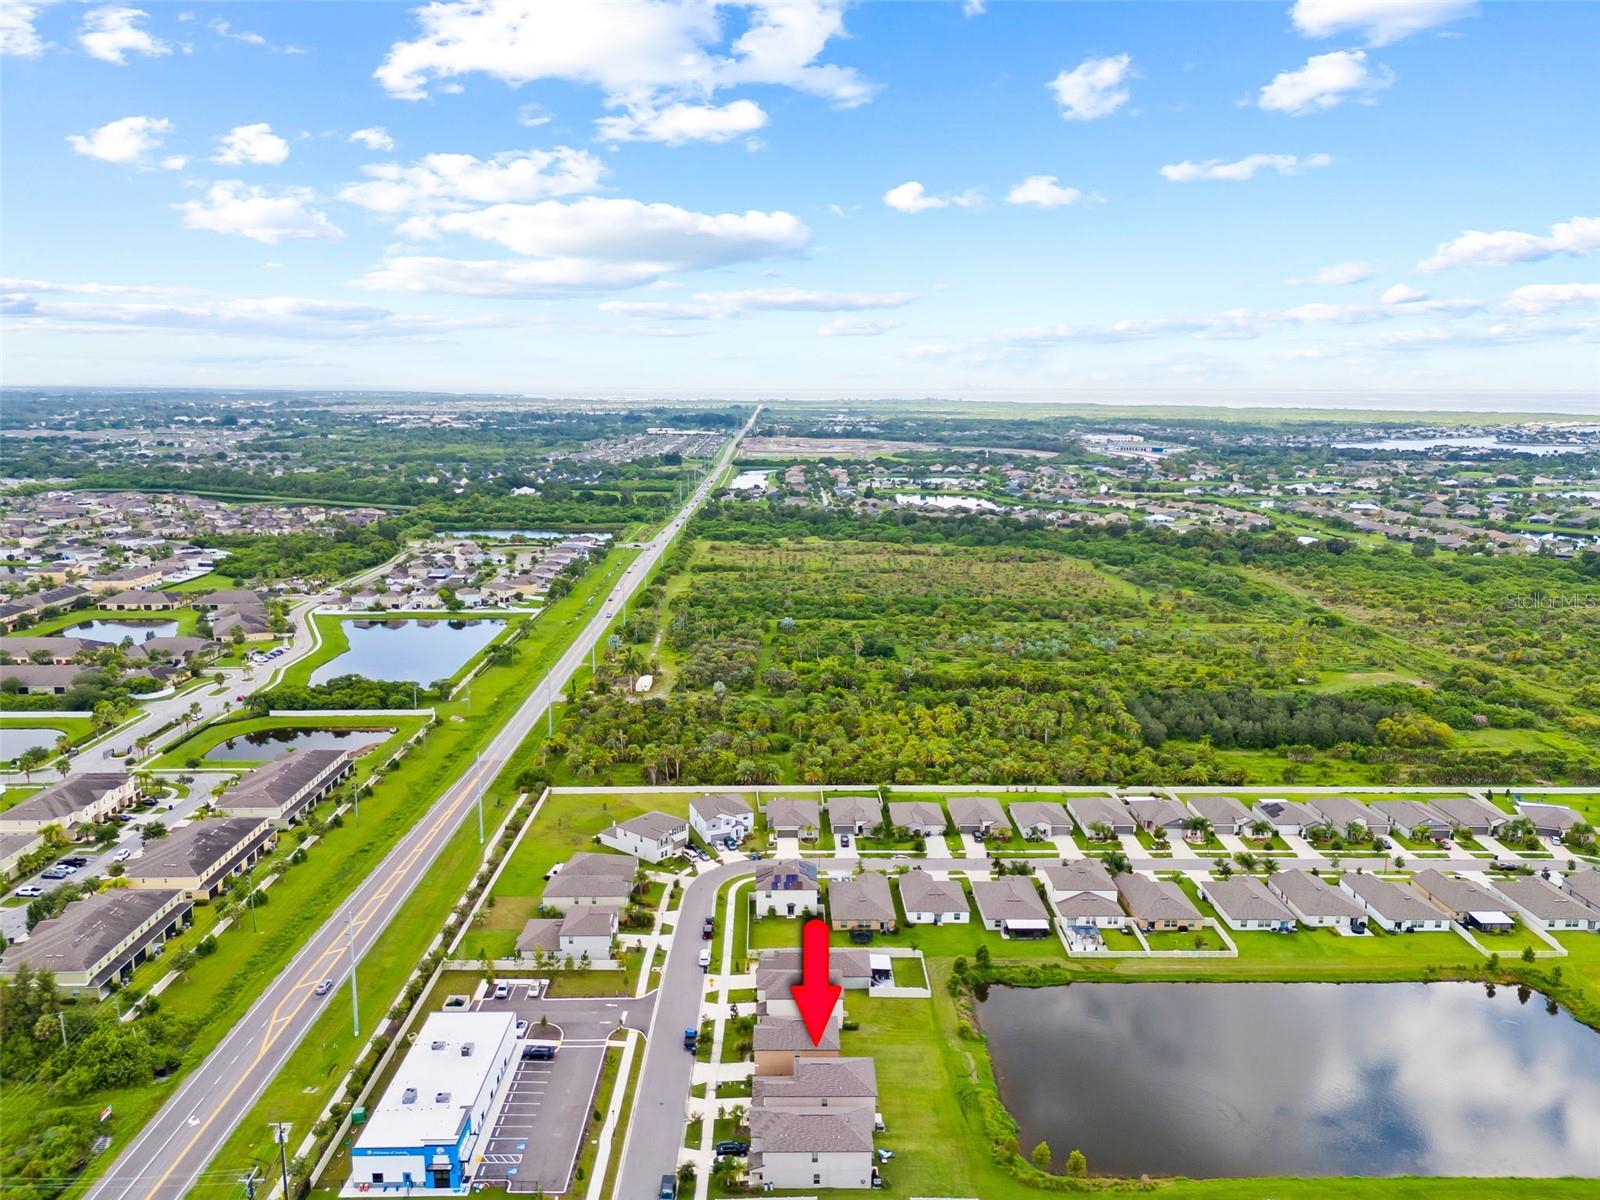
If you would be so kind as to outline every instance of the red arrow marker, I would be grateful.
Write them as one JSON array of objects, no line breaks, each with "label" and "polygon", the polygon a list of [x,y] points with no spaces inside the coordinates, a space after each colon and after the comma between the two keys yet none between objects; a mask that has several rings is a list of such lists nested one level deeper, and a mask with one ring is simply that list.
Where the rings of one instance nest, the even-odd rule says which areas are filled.
[{"label": "red arrow marker", "polygon": [[814,918],[807,921],[803,929],[802,968],[802,982],[791,986],[791,991],[808,1034],[815,1045],[819,1045],[842,990],[840,985],[831,984],[829,978],[829,930],[825,921]]}]

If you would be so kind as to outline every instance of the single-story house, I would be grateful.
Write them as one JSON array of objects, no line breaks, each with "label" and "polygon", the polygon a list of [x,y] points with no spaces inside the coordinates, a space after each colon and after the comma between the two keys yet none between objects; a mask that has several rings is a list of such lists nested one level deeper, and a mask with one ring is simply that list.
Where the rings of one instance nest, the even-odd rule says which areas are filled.
[{"label": "single-story house", "polygon": [[1048,937],[1050,933],[1049,914],[1031,877],[1020,875],[1006,875],[987,880],[974,880],[971,885],[980,918],[986,929],[1000,932],[1007,938],[1035,939]]},{"label": "single-story house", "polygon": [[1249,875],[1240,875],[1224,879],[1210,879],[1199,883],[1200,894],[1216,908],[1223,922],[1235,931],[1259,931],[1292,932],[1297,928],[1295,916],[1282,901],[1270,892],[1260,879]]},{"label": "single-story house", "polygon": [[1570,892],[1564,891],[1541,878],[1534,876],[1495,881],[1496,889],[1518,907],[1531,924],[1547,931],[1592,930],[1600,929],[1600,909],[1592,908]]},{"label": "single-story house", "polygon": [[960,881],[935,878],[918,867],[898,877],[901,900],[908,924],[927,924],[968,923],[970,919],[970,906]]},{"label": "single-story house", "polygon": [[48,661],[37,665],[70,666],[78,654],[88,654],[93,655],[107,648],[106,643],[68,636],[18,636],[7,638],[0,642],[0,653],[14,663],[31,663],[36,653]]},{"label": "single-story house", "polygon": [[1194,819],[1192,813],[1171,799],[1153,796],[1139,796],[1125,799],[1124,803],[1139,828],[1148,833],[1162,828],[1171,835],[1181,835],[1186,823]]},{"label": "single-story house", "polygon": [[763,1016],[757,1022],[752,1035],[755,1076],[793,1076],[797,1060],[813,1058],[838,1058],[840,1053],[840,1020],[837,1007],[825,1028],[821,1040],[814,1044],[801,1019],[794,1018]]},{"label": "single-story house", "polygon": [[1563,889],[1591,907],[1600,909],[1600,870],[1586,867],[1565,874],[1562,884]]},{"label": "single-story house", "polygon": [[775,837],[794,837],[804,841],[815,841],[820,837],[821,825],[819,804],[814,800],[781,797],[767,800],[765,807],[765,816],[768,829]]},{"label": "single-story house", "polygon": [[1339,888],[1356,901],[1379,927],[1387,932],[1441,932],[1450,930],[1452,923],[1450,918],[1425,900],[1414,890],[1369,874],[1347,872],[1340,878]]},{"label": "single-story house", "polygon": [[943,807],[936,802],[926,801],[907,801],[903,802],[891,802],[888,806],[890,820],[893,826],[924,837],[943,836],[947,828],[947,820]]},{"label": "single-story house", "polygon": [[1259,801],[1252,810],[1252,824],[1261,819],[1269,823],[1277,835],[1303,836],[1306,831],[1320,823],[1320,818],[1312,809],[1298,802],[1274,799]]},{"label": "single-story house", "polygon": [[1518,815],[1526,818],[1532,822],[1537,833],[1545,838],[1560,838],[1574,825],[1583,822],[1583,817],[1577,811],[1562,805],[1539,803],[1522,803],[1518,806]]},{"label": "single-story house", "polygon": [[1107,837],[1135,834],[1137,828],[1134,819],[1125,807],[1115,799],[1105,796],[1090,795],[1070,798],[1065,806],[1084,835],[1092,839],[1096,837],[1096,827],[1105,826]]},{"label": "single-story house", "polygon": [[1329,885],[1319,877],[1301,869],[1289,869],[1276,872],[1265,880],[1267,889],[1282,900],[1300,923],[1313,927],[1333,928],[1352,933],[1364,932],[1367,924],[1366,912],[1349,895]]},{"label": "single-story house", "polygon": [[541,904],[564,914],[583,907],[606,907],[625,908],[630,901],[639,860],[629,855],[586,852],[575,853],[546,884]]},{"label": "single-story house", "polygon": [[1230,796],[1213,795],[1190,798],[1186,803],[1194,813],[1210,822],[1214,833],[1230,835],[1242,835],[1247,831],[1252,819],[1249,809],[1238,800]]},{"label": "single-story house", "polygon": [[1508,932],[1516,924],[1501,899],[1470,880],[1444,874],[1433,867],[1415,873],[1410,881],[1413,888],[1459,923],[1469,928],[1491,932]]},{"label": "single-story house", "polygon": [[180,594],[161,591],[136,589],[121,592],[102,599],[98,607],[110,611],[168,611],[181,607],[185,598]]},{"label": "single-story house", "polygon": [[54,971],[57,986],[68,991],[107,996],[113,983],[125,982],[139,964],[160,952],[162,945],[189,923],[193,905],[183,892],[173,889],[151,890],[113,889],[84,896],[68,904],[58,915],[38,922],[27,939],[8,945],[0,958],[0,975],[12,976],[24,965],[35,971]]},{"label": "single-story house", "polygon": [[718,843],[729,837],[742,842],[749,834],[754,824],[754,813],[749,803],[736,794],[719,793],[702,795],[691,800],[689,806],[690,823],[695,832],[708,843]]},{"label": "single-story house", "polygon": [[1177,884],[1138,873],[1124,873],[1113,877],[1122,908],[1141,931],[1188,931],[1210,923]]},{"label": "single-story house", "polygon": [[1511,820],[1510,815],[1483,800],[1473,796],[1457,796],[1434,799],[1428,802],[1430,806],[1448,818],[1456,830],[1464,830],[1470,834],[1491,835],[1499,828]]},{"label": "single-story house", "polygon": [[836,837],[842,833],[861,836],[878,827],[884,821],[881,805],[875,796],[846,795],[833,797],[826,801],[826,812],[830,828]]},{"label": "single-story house", "polygon": [[14,664],[0,664],[0,683],[15,681],[17,692],[26,695],[62,695],[72,688],[79,678],[91,672],[92,668],[76,665],[39,665],[28,663]]},{"label": "single-story house", "polygon": [[654,811],[630,819],[607,829],[597,836],[600,843],[653,864],[659,863],[680,853],[687,844],[689,826],[685,819]]},{"label": "single-story house", "polygon": [[1429,838],[1446,837],[1453,831],[1454,825],[1450,818],[1427,804],[1411,800],[1380,800],[1373,803],[1371,808],[1384,814],[1393,823],[1394,831],[1410,838],[1419,828],[1424,829]]},{"label": "single-story house", "polygon": [[1353,824],[1372,836],[1389,836],[1394,822],[1384,813],[1348,796],[1315,797],[1307,802],[1308,806],[1317,813],[1323,822],[1333,827],[1338,834],[1346,835]]},{"label": "single-story house", "polygon": [[754,904],[757,917],[781,916],[788,917],[808,916],[821,911],[817,868],[815,864],[798,859],[761,862],[756,869],[754,885]]},{"label": "single-story house", "polygon": [[836,881],[830,885],[828,904],[832,926],[836,930],[862,929],[886,932],[896,929],[896,914],[888,882],[882,874],[875,872],[862,872],[850,878]]},{"label": "single-story house", "polygon": [[992,797],[952,797],[948,803],[949,812],[957,833],[981,839],[997,831],[1003,839],[1009,836],[1010,824],[1000,803]]},{"label": "single-story house", "polygon": [[751,1135],[747,1169],[750,1186],[758,1191],[771,1190],[871,1188],[875,1177],[873,1146],[874,1117],[872,1111],[862,1108],[803,1112],[756,1107],[747,1116]]},{"label": "single-story house", "polygon": [[821,1108],[875,1110],[878,1095],[874,1060],[869,1056],[827,1059],[808,1058],[796,1061],[794,1075],[758,1077],[752,1081],[751,1107],[769,1110],[809,1111]]},{"label": "single-story house", "polygon": [[1012,821],[1024,838],[1031,840],[1046,840],[1054,837],[1071,835],[1072,821],[1065,807],[1061,803],[1050,801],[1015,801],[1010,810]]}]

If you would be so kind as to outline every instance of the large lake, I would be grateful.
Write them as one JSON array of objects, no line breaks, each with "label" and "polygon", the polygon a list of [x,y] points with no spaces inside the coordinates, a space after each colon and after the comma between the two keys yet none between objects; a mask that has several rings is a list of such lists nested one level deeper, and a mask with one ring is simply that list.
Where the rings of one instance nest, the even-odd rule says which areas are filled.
[{"label": "large lake", "polygon": [[386,729],[342,729],[274,728],[256,731],[220,743],[204,755],[206,761],[240,761],[259,762],[276,760],[293,750],[339,749],[349,751],[363,750],[385,739],[393,731]]},{"label": "large lake", "polygon": [[53,748],[62,732],[54,728],[22,727],[0,724],[0,761],[10,762],[29,750],[38,747]]},{"label": "large lake", "polygon": [[314,670],[310,683],[317,684],[342,675],[354,674],[373,679],[428,684],[449,677],[496,636],[505,621],[496,619],[452,620],[430,619],[356,620],[343,622],[350,649]]},{"label": "large lake", "polygon": [[1095,1172],[1209,1177],[1371,1175],[1600,1176],[1600,1035],[1561,1012],[1552,1015],[1536,993],[1523,1004],[1515,988],[1501,988],[1492,999],[1475,984],[1106,984],[1038,989],[994,988],[979,1008],[1004,1100],[1020,1124],[1023,1153],[1044,1139],[1059,1159],[1080,1148]]},{"label": "large lake", "polygon": [[177,636],[179,624],[176,620],[162,619],[104,619],[89,621],[62,629],[59,635],[106,643],[120,643],[127,637],[138,643],[154,637]]}]

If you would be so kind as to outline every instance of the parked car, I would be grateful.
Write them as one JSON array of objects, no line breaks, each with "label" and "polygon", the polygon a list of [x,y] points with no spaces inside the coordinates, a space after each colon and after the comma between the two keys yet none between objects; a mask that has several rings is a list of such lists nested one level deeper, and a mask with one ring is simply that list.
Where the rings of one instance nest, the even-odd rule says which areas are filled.
[{"label": "parked car", "polygon": [[125,847],[116,852],[112,857],[111,861],[116,862],[124,862],[132,857],[132,849]]},{"label": "parked car", "polygon": [[32,898],[40,896],[44,894],[44,889],[37,885],[31,884],[18,888],[15,893],[16,896],[22,898]]},{"label": "parked car", "polygon": [[738,1140],[727,1140],[716,1143],[715,1152],[718,1156],[746,1156],[750,1150],[747,1142]]},{"label": "parked car", "polygon": [[508,998],[510,993],[510,984],[503,981],[498,983],[495,989],[494,996],[495,1000],[503,1000]]},{"label": "parked car", "polygon": [[708,916],[704,918],[702,926],[702,935],[703,939],[707,940],[711,939],[714,935],[715,922],[713,916]]},{"label": "parked car", "polygon": [[711,962],[711,951],[709,947],[701,949],[698,959],[698,963],[702,970],[708,970]]},{"label": "parked car", "polygon": [[676,1200],[677,1192],[677,1181],[675,1175],[662,1175],[660,1189],[658,1195],[658,1200]]},{"label": "parked car", "polygon": [[524,1061],[546,1061],[553,1060],[556,1055],[556,1046],[546,1043],[525,1045],[521,1056]]},{"label": "parked car", "polygon": [[838,843],[841,848],[849,848],[851,845],[851,835],[845,833],[841,833],[838,839]]},{"label": "parked car", "polygon": [[41,878],[56,880],[66,878],[70,871],[59,866],[52,866],[45,869],[41,874]]},{"label": "parked car", "polygon": [[326,978],[317,984],[314,990],[314,994],[319,997],[327,995],[333,989],[333,981]]},{"label": "parked car", "polygon": [[528,1020],[517,1020],[515,1027],[515,1035],[519,1038],[525,1037],[529,1026]]},{"label": "parked car", "polygon": [[723,843],[724,848],[730,851],[737,850],[739,844],[737,839],[730,835],[724,838]]},{"label": "parked car", "polygon": [[87,865],[89,860],[85,857],[81,856],[70,856],[60,860],[61,864],[74,868],[81,868]]}]

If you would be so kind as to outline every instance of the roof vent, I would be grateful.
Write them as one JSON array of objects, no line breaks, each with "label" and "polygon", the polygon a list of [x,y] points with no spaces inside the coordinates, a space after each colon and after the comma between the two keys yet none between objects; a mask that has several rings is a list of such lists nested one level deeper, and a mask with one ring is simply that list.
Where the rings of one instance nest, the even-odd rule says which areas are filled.
[{"label": "roof vent", "polygon": [[472,1056],[474,1049],[474,1043],[470,1042],[464,1042],[460,1049],[460,1056],[466,1058]]},{"label": "roof vent", "polygon": [[442,1051],[447,1046],[444,1040],[434,1040],[431,1044],[431,1049],[434,1051]]},{"label": "roof vent", "polygon": [[409,1087],[404,1090],[401,1103],[409,1105],[416,1102],[418,1095],[416,1087]]},{"label": "roof vent", "polygon": [[449,1103],[451,1093],[447,1091],[436,1092],[435,1102],[442,1105]]}]

